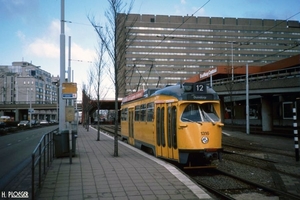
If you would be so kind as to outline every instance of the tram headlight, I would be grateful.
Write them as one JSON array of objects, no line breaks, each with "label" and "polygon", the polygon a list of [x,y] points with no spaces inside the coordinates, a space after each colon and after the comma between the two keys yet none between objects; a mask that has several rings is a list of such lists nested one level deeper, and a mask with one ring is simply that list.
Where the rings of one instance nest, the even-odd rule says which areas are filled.
[{"label": "tram headlight", "polygon": [[191,92],[193,88],[193,86],[191,85],[184,85],[184,91],[187,92]]},{"label": "tram headlight", "polygon": [[205,136],[201,138],[201,140],[203,144],[207,144],[209,142],[209,138]]}]

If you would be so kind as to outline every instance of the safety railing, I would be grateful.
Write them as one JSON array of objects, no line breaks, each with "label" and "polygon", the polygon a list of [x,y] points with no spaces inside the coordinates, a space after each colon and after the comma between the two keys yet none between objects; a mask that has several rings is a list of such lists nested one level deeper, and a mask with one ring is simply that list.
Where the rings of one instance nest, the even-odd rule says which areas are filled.
[{"label": "safety railing", "polygon": [[[54,139],[53,134],[57,132],[59,130],[57,129],[54,130],[49,132],[43,135],[43,136],[34,150],[32,154],[31,173],[31,186],[32,200],[36,199],[35,198],[36,191],[36,187],[34,186],[38,186],[38,188],[41,188],[41,185],[43,176],[45,176],[47,171],[46,171],[52,162],[54,158]],[[35,169],[38,167],[38,170]]]}]

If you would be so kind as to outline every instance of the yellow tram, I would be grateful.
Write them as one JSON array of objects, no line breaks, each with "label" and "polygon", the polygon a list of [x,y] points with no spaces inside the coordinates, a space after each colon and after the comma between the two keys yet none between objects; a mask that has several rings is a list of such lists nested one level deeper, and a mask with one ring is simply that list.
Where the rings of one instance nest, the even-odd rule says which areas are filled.
[{"label": "yellow tram", "polygon": [[177,162],[187,167],[204,167],[210,166],[212,160],[221,159],[221,155],[222,147],[221,143],[222,137],[222,129],[220,105],[219,97],[215,91],[202,83],[185,83],[166,87],[162,89],[149,89],[145,91],[140,91],[124,98],[121,107],[121,131],[122,139],[127,141],[130,144],[159,157]]}]

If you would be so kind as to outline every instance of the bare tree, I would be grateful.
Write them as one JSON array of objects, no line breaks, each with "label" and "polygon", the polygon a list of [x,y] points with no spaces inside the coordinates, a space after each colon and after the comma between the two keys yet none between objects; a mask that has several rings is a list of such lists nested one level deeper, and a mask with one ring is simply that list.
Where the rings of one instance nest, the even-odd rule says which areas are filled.
[{"label": "bare tree", "polygon": [[86,127],[87,131],[89,131],[90,115],[89,110],[90,112],[90,106],[91,94],[91,89],[92,89],[91,85],[93,84],[94,80],[94,78],[93,71],[89,70],[88,73],[88,84],[84,84],[83,82],[84,87],[83,92],[85,95],[85,101],[86,101],[83,105],[85,113],[84,114],[84,123]]},{"label": "bare tree", "polygon": [[94,18],[88,17],[90,22],[95,29],[100,39],[103,44],[106,51],[110,58],[111,62],[113,66],[113,73],[112,81],[114,82],[115,90],[115,115],[114,120],[115,124],[114,137],[114,156],[118,156],[118,109],[119,85],[120,78],[124,78],[124,75],[119,73],[119,72],[123,66],[124,69],[125,65],[124,61],[126,49],[127,42],[126,44],[126,31],[130,31],[126,29],[126,19],[131,10],[133,5],[133,1],[128,5],[121,0],[107,0],[109,4],[109,9],[105,13],[108,23],[108,25],[100,29],[98,24],[96,23]]},{"label": "bare tree", "polygon": [[97,54],[98,56],[96,64],[94,65],[94,69],[93,78],[95,80],[94,89],[96,93],[97,99],[97,110],[96,114],[97,118],[97,141],[100,141],[100,116],[99,112],[101,107],[100,97],[105,98],[108,92],[108,90],[103,90],[103,88],[101,88],[102,84],[103,77],[105,70],[104,51],[104,46],[101,40],[99,43],[99,48]]}]

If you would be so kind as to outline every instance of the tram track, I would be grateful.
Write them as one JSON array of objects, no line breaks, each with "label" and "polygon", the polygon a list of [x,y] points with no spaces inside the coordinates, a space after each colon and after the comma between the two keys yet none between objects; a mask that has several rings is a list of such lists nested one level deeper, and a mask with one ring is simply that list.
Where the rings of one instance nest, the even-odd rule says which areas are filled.
[{"label": "tram track", "polygon": [[[261,188],[265,187],[269,191],[273,191],[273,193],[278,194],[281,198],[285,197],[287,199],[300,199],[300,195],[296,191],[292,191],[286,186],[284,181],[288,180],[293,181],[300,181],[300,171],[296,170],[298,165],[294,162],[293,157],[290,153],[285,150],[276,149],[263,146],[258,144],[250,145],[246,145],[246,141],[239,143],[238,141],[234,144],[226,142],[223,142],[223,162],[226,162],[226,165],[219,163],[218,169],[224,169],[225,171],[254,183]],[[231,165],[231,168],[227,167]]]},{"label": "tram track", "polygon": [[[246,153],[239,153],[231,151],[223,150],[223,158],[243,164],[249,165],[250,166],[255,167],[266,170],[271,171],[274,173],[280,173],[285,175],[294,177],[300,179],[300,174],[295,174],[297,173],[293,172],[284,171],[284,166],[288,167],[291,164],[285,164],[278,161],[275,161],[271,159],[267,158],[263,158],[255,156],[244,154]],[[280,168],[276,168],[275,164],[276,165],[281,165],[281,167]]]},{"label": "tram track", "polygon": [[196,182],[200,185],[205,188],[221,199],[234,199],[245,198],[246,195],[251,196],[256,196],[257,198],[270,197],[274,197],[278,196],[278,198],[283,199],[300,199],[300,196],[269,187],[256,182],[254,182],[244,178],[222,170],[220,169],[208,169],[199,171],[189,172],[186,173]]}]

